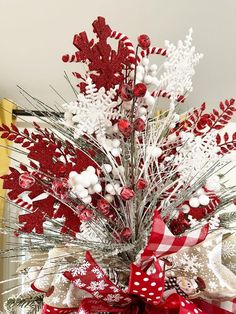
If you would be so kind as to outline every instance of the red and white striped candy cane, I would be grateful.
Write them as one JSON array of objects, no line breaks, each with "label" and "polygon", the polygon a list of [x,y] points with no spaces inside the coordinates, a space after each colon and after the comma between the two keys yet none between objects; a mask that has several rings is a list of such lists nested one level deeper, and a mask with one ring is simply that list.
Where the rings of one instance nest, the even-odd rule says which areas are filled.
[{"label": "red and white striped candy cane", "polygon": [[117,40],[122,41],[127,48],[129,52],[129,57],[130,61],[134,68],[136,61],[135,54],[135,50],[133,45],[132,43],[127,36],[121,33],[114,31],[113,30],[109,38],[113,38]]},{"label": "red and white striped candy cane", "polygon": [[[151,95],[154,97],[161,97],[170,99],[171,95],[170,93],[164,90],[155,90],[157,91],[153,91]],[[183,103],[185,100],[184,96],[180,96],[182,95],[178,96],[177,101],[178,102],[179,102]]]},{"label": "red and white striped candy cane", "polygon": [[137,64],[139,64],[142,60],[145,57],[151,54],[153,54],[165,56],[167,55],[167,53],[166,49],[158,47],[149,47],[148,49],[144,50],[141,51],[137,57]]},{"label": "red and white striped candy cane", "polygon": [[71,55],[67,54],[62,56],[62,61],[66,63],[69,62],[80,62],[79,57],[80,56],[76,53]]},{"label": "red and white striped candy cane", "polygon": [[24,208],[28,210],[33,210],[33,205],[28,203],[28,202],[23,201],[21,198],[16,198],[18,199],[13,200],[13,202],[22,208]]}]

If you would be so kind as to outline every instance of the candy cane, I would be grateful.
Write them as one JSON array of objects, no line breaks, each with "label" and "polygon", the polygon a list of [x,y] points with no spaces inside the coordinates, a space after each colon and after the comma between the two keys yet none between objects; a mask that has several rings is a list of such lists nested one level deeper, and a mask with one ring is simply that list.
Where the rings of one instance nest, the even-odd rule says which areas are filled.
[{"label": "candy cane", "polygon": [[[171,94],[168,92],[164,90],[157,90],[151,93],[153,94],[150,94],[154,97],[161,97],[170,99],[171,98]],[[179,102],[183,103],[185,100],[184,96],[179,95],[177,99],[177,102]]]},{"label": "candy cane", "polygon": [[157,47],[150,47],[145,50],[142,50],[137,57],[137,63],[139,64],[142,60],[145,57],[151,54],[155,54],[159,55],[166,56],[167,52],[167,50],[163,48]]},{"label": "candy cane", "polygon": [[132,43],[127,36],[121,33],[114,31],[113,30],[109,38],[113,38],[117,40],[122,41],[127,48],[129,52],[129,59],[133,67],[135,66],[136,61],[135,54],[135,50]]},{"label": "candy cane", "polygon": [[76,53],[71,55],[67,54],[62,56],[62,61],[66,63],[69,62],[80,62],[79,57],[80,56]]},{"label": "candy cane", "polygon": [[33,205],[28,203],[28,202],[23,201],[21,198],[18,198],[12,201],[19,206],[28,210],[33,210]]}]

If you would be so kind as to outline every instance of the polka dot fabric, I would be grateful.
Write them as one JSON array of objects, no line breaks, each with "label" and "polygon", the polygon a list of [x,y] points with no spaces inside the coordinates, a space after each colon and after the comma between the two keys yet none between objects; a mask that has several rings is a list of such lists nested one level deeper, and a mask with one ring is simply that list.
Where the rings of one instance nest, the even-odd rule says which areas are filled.
[{"label": "polka dot fabric", "polygon": [[137,266],[133,264],[132,263],[131,270],[130,280],[129,287],[129,293],[137,295],[142,298],[146,299],[146,302],[154,305],[158,305],[161,301],[162,295],[163,295],[164,285],[164,277],[163,272],[157,261],[155,264],[154,273],[150,274],[148,274],[140,269],[141,268]]}]

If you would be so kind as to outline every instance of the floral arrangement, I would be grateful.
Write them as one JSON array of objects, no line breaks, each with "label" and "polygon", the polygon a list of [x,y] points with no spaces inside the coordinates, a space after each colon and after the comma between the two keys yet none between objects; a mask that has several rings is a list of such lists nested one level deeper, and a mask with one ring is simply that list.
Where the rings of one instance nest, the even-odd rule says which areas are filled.
[{"label": "floral arrangement", "polygon": [[[234,98],[220,103],[219,108],[207,113],[205,102],[198,108],[182,113],[182,105],[192,88],[192,77],[202,56],[192,45],[192,29],[185,38],[176,45],[166,41],[165,48],[153,47],[148,35],[139,35],[136,48],[124,34],[112,30],[103,17],[99,17],[92,23],[95,39],[90,40],[85,32],[75,35],[73,43],[77,50],[74,54],[62,56],[64,62],[84,63],[85,72],[73,73],[78,81],[78,89],[68,80],[75,94],[75,99],[62,105],[65,114],[61,115],[61,108],[53,112],[50,106],[22,91],[31,104],[42,111],[41,120],[49,125],[46,129],[34,122],[34,131],[1,125],[1,136],[21,146],[17,151],[21,154],[27,154],[27,163],[16,161],[18,166],[10,168],[10,173],[4,176],[4,188],[8,190],[8,200],[20,209],[15,230],[6,221],[4,230],[22,239],[21,251],[26,249],[28,256],[18,269],[18,273],[25,275],[24,285],[28,287],[25,298],[22,294],[10,298],[4,306],[9,313],[15,313],[16,306],[27,307],[29,313],[35,313],[38,301],[44,314],[55,313],[179,313],[183,314],[208,313],[210,308],[215,313],[230,313],[220,306],[220,301],[229,301],[236,297],[236,285],[235,234],[231,222],[236,219],[235,211],[225,212],[228,206],[233,204],[236,196],[235,189],[226,184],[230,152],[236,149],[236,133],[230,135],[222,130],[228,123],[236,110]],[[152,55],[160,55],[165,60],[159,66],[148,59]],[[118,42],[117,49],[110,45],[109,41]],[[162,99],[168,104],[166,111],[161,103]],[[16,248],[10,248],[1,254],[13,252]]]}]

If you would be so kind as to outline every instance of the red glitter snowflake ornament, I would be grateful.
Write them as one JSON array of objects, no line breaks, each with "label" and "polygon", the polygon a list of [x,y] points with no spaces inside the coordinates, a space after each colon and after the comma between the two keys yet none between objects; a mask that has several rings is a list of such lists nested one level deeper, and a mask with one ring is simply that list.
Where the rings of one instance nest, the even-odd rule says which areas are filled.
[{"label": "red glitter snowflake ornament", "polygon": [[[78,50],[75,54],[70,57],[69,55],[64,55],[61,59],[65,62],[86,62],[88,65],[88,70],[91,71],[90,76],[92,80],[96,85],[97,88],[103,87],[107,90],[123,82],[124,78],[122,71],[127,66],[129,66],[129,51],[122,41],[119,41],[117,51],[113,50],[107,42],[112,33],[110,26],[106,24],[104,17],[99,17],[92,23],[94,32],[98,38],[97,42],[88,39],[86,32],[82,32],[74,36],[73,44]],[[83,82],[78,83],[82,93],[83,91],[84,93],[86,84],[84,82],[85,79],[78,73],[74,73],[75,76]]]}]

